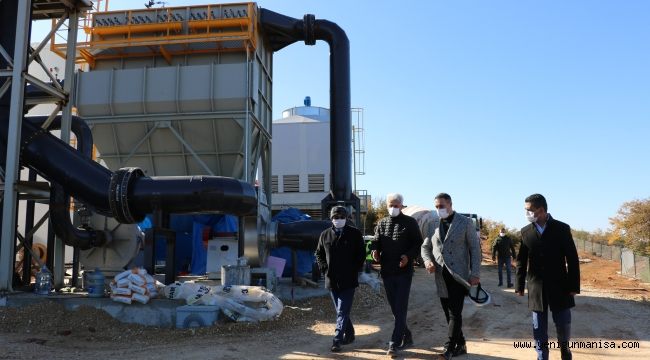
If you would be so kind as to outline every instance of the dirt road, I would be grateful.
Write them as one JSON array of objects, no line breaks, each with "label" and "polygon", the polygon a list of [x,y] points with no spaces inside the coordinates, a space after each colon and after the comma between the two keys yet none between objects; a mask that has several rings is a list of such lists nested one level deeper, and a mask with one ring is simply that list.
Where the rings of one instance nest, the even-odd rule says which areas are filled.
[{"label": "dirt road", "polygon": [[[40,327],[28,326],[8,310],[0,307],[0,359],[283,359],[386,359],[386,344],[392,330],[392,318],[387,304],[364,285],[357,293],[352,315],[356,330],[356,341],[337,354],[330,353],[334,314],[330,300],[326,298],[314,299],[298,304],[298,308],[285,310],[279,321],[258,325],[228,324],[198,331],[148,328],[118,323],[111,318],[91,308],[78,313],[64,312],[50,315],[55,324],[48,323],[48,316],[41,313],[30,315],[34,324],[47,324]],[[588,349],[573,349],[574,359],[650,359],[650,304],[647,299],[649,288],[616,275],[615,263],[597,259],[583,266],[583,291],[576,299],[577,305],[573,312],[573,339],[593,347]],[[468,341],[468,354],[457,359],[530,359],[535,357],[534,349],[516,349],[512,343],[532,341],[531,318],[527,308],[527,297],[517,297],[511,289],[496,287],[496,267],[484,263],[481,282],[492,294],[492,304],[480,308],[466,304],[464,311],[464,331]],[[437,359],[446,335],[446,326],[432,276],[417,268],[413,283],[409,313],[409,325],[414,335],[415,346],[402,352],[398,359]],[[86,322],[71,329],[64,319],[77,319],[84,316]],[[551,350],[551,359],[559,359],[559,350]],[[639,349],[621,348],[638,343]],[[549,331],[550,339],[554,339],[554,329]],[[591,278],[584,270],[597,274]],[[609,273],[603,281],[601,271]]]}]

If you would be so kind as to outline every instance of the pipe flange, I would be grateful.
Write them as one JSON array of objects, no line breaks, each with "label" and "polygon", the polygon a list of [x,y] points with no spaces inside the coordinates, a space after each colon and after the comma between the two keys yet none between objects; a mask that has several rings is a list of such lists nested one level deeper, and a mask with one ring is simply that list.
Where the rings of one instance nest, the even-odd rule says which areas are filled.
[{"label": "pipe flange", "polygon": [[136,179],[144,177],[144,173],[141,169],[134,167],[129,167],[120,169],[113,173],[111,177],[109,193],[109,204],[112,215],[119,223],[135,223],[142,220],[143,216],[134,217],[129,208],[128,199],[129,190]]},{"label": "pipe flange", "polygon": [[306,45],[315,45],[316,43],[315,30],[314,32],[315,24],[315,14],[305,14],[303,20],[303,28],[305,40],[304,40]]}]

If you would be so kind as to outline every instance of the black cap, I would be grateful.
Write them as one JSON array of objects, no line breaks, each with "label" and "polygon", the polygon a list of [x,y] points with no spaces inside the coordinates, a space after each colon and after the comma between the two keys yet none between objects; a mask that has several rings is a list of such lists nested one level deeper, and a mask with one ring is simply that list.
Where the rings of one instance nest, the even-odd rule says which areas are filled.
[{"label": "black cap", "polygon": [[491,301],[491,297],[489,293],[481,287],[480,282],[478,285],[470,287],[468,297],[475,305],[480,306],[489,304]]},{"label": "black cap", "polygon": [[336,216],[340,216],[344,218],[347,218],[347,210],[345,207],[341,206],[335,206],[331,208],[330,213],[330,219],[334,217],[336,214]]}]

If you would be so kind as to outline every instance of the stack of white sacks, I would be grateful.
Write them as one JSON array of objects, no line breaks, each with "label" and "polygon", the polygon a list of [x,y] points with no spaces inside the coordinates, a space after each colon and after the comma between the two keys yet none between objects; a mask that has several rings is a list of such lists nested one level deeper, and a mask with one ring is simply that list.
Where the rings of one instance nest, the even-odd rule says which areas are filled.
[{"label": "stack of white sacks", "polygon": [[110,283],[111,293],[111,298],[113,301],[130,304],[134,301],[144,304],[148,303],[149,300],[158,296],[158,289],[164,286],[162,283],[158,282],[143,268],[134,268],[131,270],[127,270],[115,276],[114,280]]},{"label": "stack of white sacks", "polygon": [[265,288],[258,286],[230,285],[232,286],[211,286],[190,282],[176,282],[166,286],[162,290],[162,294],[169,299],[184,299],[188,305],[217,305],[223,313],[231,319],[235,321],[247,321],[254,322],[278,319],[283,309],[283,304],[279,298]]}]

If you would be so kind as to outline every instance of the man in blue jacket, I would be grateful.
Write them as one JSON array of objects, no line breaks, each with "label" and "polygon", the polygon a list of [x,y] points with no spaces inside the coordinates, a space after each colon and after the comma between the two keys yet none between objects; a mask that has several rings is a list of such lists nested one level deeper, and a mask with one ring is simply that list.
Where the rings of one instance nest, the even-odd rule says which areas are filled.
[{"label": "man in blue jacket", "polygon": [[355,337],[354,328],[350,319],[350,315],[355,289],[358,285],[358,273],[361,269],[365,261],[366,251],[362,235],[359,230],[348,223],[348,212],[344,206],[334,206],[330,212],[330,218],[332,222],[332,226],[321,233],[315,254],[318,265],[325,278],[325,286],[330,290],[337,315],[336,328],[331,351],[336,352],[341,351],[341,345],[348,344],[354,341]]},{"label": "man in blue jacket", "polygon": [[388,349],[387,354],[392,355],[397,351],[413,344],[412,335],[406,323],[409,296],[413,273],[413,260],[418,256],[422,242],[422,236],[417,221],[413,218],[402,213],[403,203],[403,196],[399,194],[387,194],[387,203],[389,216],[380,220],[376,228],[375,237],[371,243],[370,248],[373,259],[381,264],[381,272],[387,299],[395,319],[394,327]]}]

